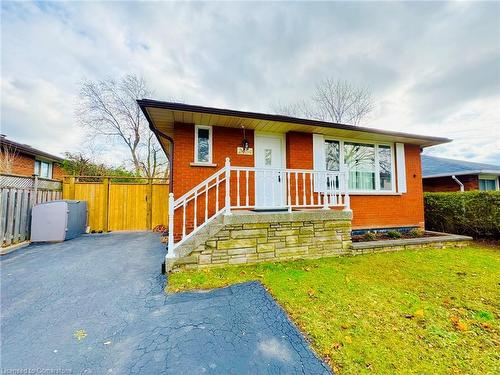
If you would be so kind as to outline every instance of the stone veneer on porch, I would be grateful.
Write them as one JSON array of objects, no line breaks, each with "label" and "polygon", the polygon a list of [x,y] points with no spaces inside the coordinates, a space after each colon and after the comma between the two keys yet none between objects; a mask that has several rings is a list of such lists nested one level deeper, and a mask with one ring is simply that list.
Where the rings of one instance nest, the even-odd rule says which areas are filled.
[{"label": "stone veneer on porch", "polygon": [[169,263],[167,269],[215,267],[231,264],[240,264],[279,260],[287,260],[299,258],[313,258],[349,254],[351,243],[351,225],[352,215],[351,211],[329,210],[306,210],[308,211],[280,212],[268,212],[234,211],[232,215],[222,217],[223,228],[186,256],[172,259]]}]

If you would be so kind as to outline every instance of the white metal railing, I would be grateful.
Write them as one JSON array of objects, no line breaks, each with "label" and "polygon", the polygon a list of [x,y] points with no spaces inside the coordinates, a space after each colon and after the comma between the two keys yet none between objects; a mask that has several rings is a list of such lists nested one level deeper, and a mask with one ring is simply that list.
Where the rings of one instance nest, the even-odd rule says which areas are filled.
[{"label": "white metal railing", "polygon": [[[320,171],[301,169],[268,169],[252,167],[239,167],[231,166],[230,159],[226,158],[225,166],[214,174],[174,201],[174,193],[169,193],[169,230],[167,258],[175,256],[174,249],[192,236],[222,213],[229,216],[232,209],[253,209],[257,208],[270,209],[287,209],[291,212],[293,208],[318,208],[329,209],[333,207],[342,207],[346,210],[350,210],[350,200],[348,190],[348,176],[345,166],[339,171]],[[178,223],[177,233],[174,233],[175,225],[174,218],[183,218]]]}]

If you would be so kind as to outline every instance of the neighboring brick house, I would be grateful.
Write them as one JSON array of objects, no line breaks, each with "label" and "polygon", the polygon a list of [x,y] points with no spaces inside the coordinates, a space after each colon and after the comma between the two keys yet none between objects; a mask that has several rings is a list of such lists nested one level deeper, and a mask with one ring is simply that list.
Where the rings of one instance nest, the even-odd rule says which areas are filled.
[{"label": "neighboring brick house", "polygon": [[461,191],[480,190],[484,191],[489,190],[499,190],[500,186],[500,166],[488,164],[480,163],[422,155],[423,186],[424,192],[448,192]]},{"label": "neighboring brick house", "polygon": [[5,135],[1,135],[0,140],[0,151],[2,159],[2,173],[6,173],[11,174],[31,177],[35,174],[42,178],[61,180],[64,173],[60,165],[64,159],[62,158],[34,148],[28,145],[15,142],[9,139]]}]

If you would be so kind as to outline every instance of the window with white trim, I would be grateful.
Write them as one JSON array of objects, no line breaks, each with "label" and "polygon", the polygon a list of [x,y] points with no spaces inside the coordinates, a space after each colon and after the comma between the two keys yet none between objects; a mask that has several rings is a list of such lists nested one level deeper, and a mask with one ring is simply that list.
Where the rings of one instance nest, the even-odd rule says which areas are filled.
[{"label": "window with white trim", "polygon": [[195,163],[212,163],[212,127],[200,125],[196,125],[195,128]]},{"label": "window with white trim", "polygon": [[50,179],[52,178],[52,163],[47,161],[35,160],[35,168],[34,173],[38,175],[38,177]]},{"label": "window with white trim", "polygon": [[352,191],[385,191],[389,192],[394,191],[394,167],[394,160],[393,146],[388,144],[381,144],[333,140],[325,140],[325,156],[326,170],[335,171],[340,170],[340,161],[344,160],[349,172],[349,189]]},{"label": "window with white trim", "polygon": [[496,176],[479,176],[479,190],[484,191],[491,191],[498,190],[498,177]]},{"label": "window with white trim", "polygon": [[379,182],[380,190],[389,191],[393,190],[392,175],[392,151],[390,146],[386,145],[377,145],[378,149],[379,173]]}]

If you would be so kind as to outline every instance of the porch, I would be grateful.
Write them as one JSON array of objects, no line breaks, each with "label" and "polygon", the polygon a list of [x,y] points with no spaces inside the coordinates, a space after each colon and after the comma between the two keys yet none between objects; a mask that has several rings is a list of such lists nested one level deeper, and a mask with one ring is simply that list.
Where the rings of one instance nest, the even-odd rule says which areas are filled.
[{"label": "porch", "polygon": [[[301,169],[265,168],[233,166],[227,157],[224,167],[177,199],[172,192],[169,196],[169,223],[167,259],[183,257],[209,241],[213,241],[217,233],[224,229],[224,235],[216,239],[254,239],[243,243],[221,244],[226,248],[234,245],[250,253],[257,254],[257,243],[262,244],[267,243],[269,234],[267,230],[253,231],[263,237],[250,236],[246,230],[271,228],[271,236],[281,249],[289,249],[290,245],[306,245],[296,250],[300,256],[310,252],[308,246],[314,243],[311,239],[316,229],[323,231],[328,221],[327,229],[335,227],[334,222],[342,222],[340,233],[327,232],[334,237],[329,239],[321,237],[320,242],[331,241],[337,245],[335,248],[343,249],[350,240],[350,232],[352,215],[348,188],[348,175],[343,167],[341,171],[320,171]],[[311,254],[321,254],[324,249],[315,242]],[[276,230],[280,233],[285,233],[283,239],[273,237]],[[293,226],[297,228],[288,232],[279,231]],[[298,235],[306,233],[307,239],[299,239]],[[276,244],[266,248],[276,250]],[[304,226],[311,228],[306,230],[298,230]],[[255,259],[261,258],[255,254]]]}]

